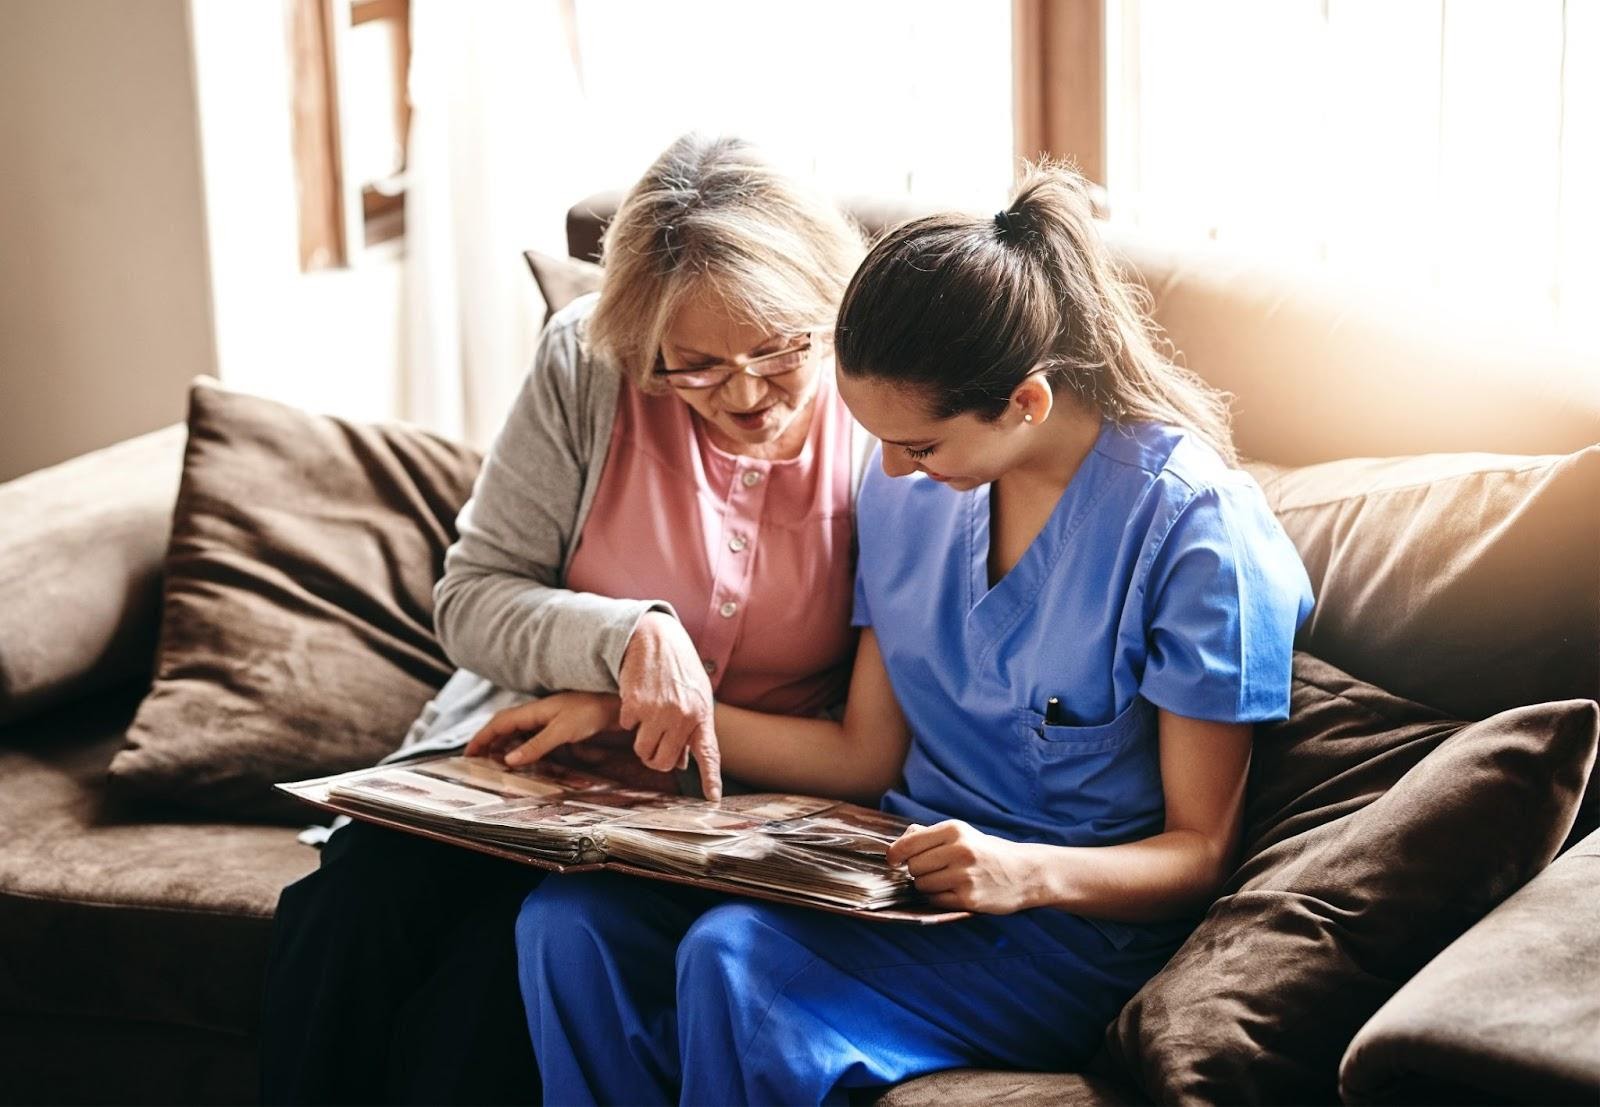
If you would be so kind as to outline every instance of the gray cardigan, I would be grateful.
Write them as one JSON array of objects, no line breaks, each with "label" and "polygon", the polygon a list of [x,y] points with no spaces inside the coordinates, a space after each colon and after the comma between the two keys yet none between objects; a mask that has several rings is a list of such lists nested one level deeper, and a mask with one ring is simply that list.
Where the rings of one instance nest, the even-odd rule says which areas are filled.
[{"label": "gray cardigan", "polygon": [[[576,301],[553,317],[541,337],[530,373],[476,480],[473,493],[458,519],[459,538],[446,553],[444,572],[434,591],[435,625],[445,653],[460,669],[424,710],[390,760],[460,746],[496,710],[535,695],[564,690],[616,692],[623,653],[640,618],[652,609],[677,614],[663,600],[621,599],[568,590],[563,583],[599,483],[610,444],[622,376],[617,367],[590,354],[582,335],[596,298],[592,294]],[[857,426],[852,437],[854,488],[858,488],[875,441]]]}]

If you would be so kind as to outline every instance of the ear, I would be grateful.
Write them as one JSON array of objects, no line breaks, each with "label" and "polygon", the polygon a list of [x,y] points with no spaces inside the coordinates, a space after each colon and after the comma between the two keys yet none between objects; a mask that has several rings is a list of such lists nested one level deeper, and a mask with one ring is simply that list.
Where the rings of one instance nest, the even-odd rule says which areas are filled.
[{"label": "ear", "polygon": [[1053,408],[1054,396],[1043,372],[1039,371],[1029,375],[1014,390],[1010,398],[1010,412],[1016,422],[1029,422],[1036,427],[1047,420]]}]

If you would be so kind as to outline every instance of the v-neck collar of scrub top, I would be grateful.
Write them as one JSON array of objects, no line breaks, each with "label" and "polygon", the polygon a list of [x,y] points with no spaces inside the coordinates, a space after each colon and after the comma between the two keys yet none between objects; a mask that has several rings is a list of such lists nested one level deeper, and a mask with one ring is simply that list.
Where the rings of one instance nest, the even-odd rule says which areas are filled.
[{"label": "v-neck collar of scrub top", "polygon": [[1008,572],[990,587],[988,576],[990,545],[992,484],[979,485],[967,496],[968,573],[967,620],[980,651],[977,660],[982,665],[1005,632],[1023,615],[1107,485],[1097,475],[1103,460],[1101,446],[1114,424],[1104,419],[1095,440],[1066,486],[1041,529]]}]

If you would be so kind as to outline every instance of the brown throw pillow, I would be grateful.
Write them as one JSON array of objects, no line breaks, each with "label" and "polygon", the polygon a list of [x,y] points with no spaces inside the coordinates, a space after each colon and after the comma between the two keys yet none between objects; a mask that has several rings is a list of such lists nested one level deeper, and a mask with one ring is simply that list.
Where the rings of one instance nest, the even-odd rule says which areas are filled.
[{"label": "brown throw pillow", "polygon": [[1498,903],[1546,866],[1570,831],[1595,755],[1600,709],[1593,701],[1568,701],[1516,709],[1466,725],[1357,681],[1302,653],[1296,657],[1290,720],[1258,728],[1245,814],[1243,862],[1199,926],[1170,962],[1130,1001],[1108,1033],[1108,1056],[1157,1103],[1336,1102],[1339,1060],[1355,1033],[1408,978]]},{"label": "brown throw pillow", "polygon": [[523,255],[546,305],[545,324],[555,314],[579,297],[599,289],[603,273],[602,267],[591,262],[545,254],[535,250],[527,250]]},{"label": "brown throw pillow", "polygon": [[1481,454],[1339,461],[1297,469],[1251,466],[1274,511],[1303,557],[1318,601],[1296,644],[1365,680],[1465,719],[1478,719],[1518,705],[1572,698],[1600,698],[1600,449],[1599,445],[1568,456],[1529,457]]},{"label": "brown throw pillow", "polygon": [[156,679],[109,770],[113,784],[125,791],[231,817],[306,819],[305,809],[274,795],[272,783],[369,765],[394,748],[424,704],[452,670],[433,636],[431,594],[481,458],[472,451],[411,427],[360,425],[228,391],[202,378],[191,389],[187,444],[164,580]]}]

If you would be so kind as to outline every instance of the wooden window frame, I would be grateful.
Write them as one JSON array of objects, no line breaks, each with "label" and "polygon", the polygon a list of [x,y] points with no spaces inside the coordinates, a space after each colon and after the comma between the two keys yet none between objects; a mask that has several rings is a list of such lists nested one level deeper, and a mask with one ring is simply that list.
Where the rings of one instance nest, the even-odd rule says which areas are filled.
[{"label": "wooden window frame", "polygon": [[339,93],[341,44],[351,28],[377,20],[392,20],[396,29],[394,104],[396,134],[408,135],[411,111],[407,90],[410,55],[409,0],[285,0],[289,26],[292,114],[296,185],[299,204],[299,255],[302,272],[351,266],[371,247],[403,238],[405,204],[403,171],[385,181],[351,181],[345,162],[342,135],[344,124]]},{"label": "wooden window frame", "polygon": [[1092,182],[1103,187],[1106,182],[1106,115],[1105,0],[1012,0],[1014,154],[1019,159],[1036,160],[1045,155],[1068,159]]}]

